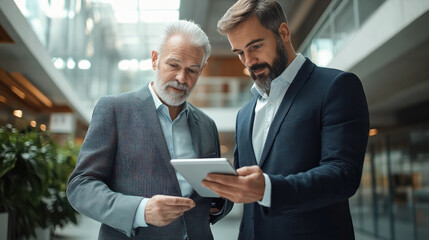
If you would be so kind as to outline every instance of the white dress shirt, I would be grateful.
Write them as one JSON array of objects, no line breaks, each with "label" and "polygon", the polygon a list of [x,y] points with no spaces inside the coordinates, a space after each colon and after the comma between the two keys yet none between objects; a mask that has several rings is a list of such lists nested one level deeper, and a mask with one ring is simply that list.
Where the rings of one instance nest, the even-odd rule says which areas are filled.
[{"label": "white dress shirt", "polygon": [[[305,57],[298,53],[296,57],[291,63],[280,75],[272,81],[269,96],[268,96],[264,90],[260,88],[255,84],[252,86],[251,91],[258,99],[255,108],[255,113],[252,136],[252,141],[255,157],[258,164],[259,164],[260,160],[271,124],[290,85],[305,61]],[[271,207],[271,182],[267,174],[264,173],[265,185],[265,189],[263,199],[257,203],[267,207]]]},{"label": "white dress shirt", "polygon": [[[149,85],[149,89],[152,95],[160,122],[161,126],[168,148],[171,158],[195,158],[196,154],[193,146],[191,134],[187,120],[189,110],[186,101],[183,109],[173,122],[169,113],[168,107],[161,102],[155,93],[152,88],[152,81]],[[145,207],[150,198],[144,198],[141,202],[137,210],[132,228],[142,227],[146,227],[148,226],[145,220]],[[182,196],[186,197],[190,195],[193,191],[192,187],[180,173],[176,172],[176,174],[179,184]]]}]

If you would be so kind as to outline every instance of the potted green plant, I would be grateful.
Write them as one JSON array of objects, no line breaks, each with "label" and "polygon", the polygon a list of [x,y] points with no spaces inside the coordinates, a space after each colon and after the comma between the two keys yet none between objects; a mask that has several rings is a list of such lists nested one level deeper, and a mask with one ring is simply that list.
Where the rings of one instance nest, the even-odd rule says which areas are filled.
[{"label": "potted green plant", "polygon": [[67,144],[58,150],[56,161],[53,161],[52,168],[52,180],[48,186],[48,190],[51,198],[46,201],[48,208],[49,215],[48,216],[49,222],[51,226],[51,235],[52,237],[57,227],[64,227],[64,225],[70,222],[77,224],[76,212],[69,202],[66,193],[67,185],[67,181],[76,164],[78,153],[79,155],[80,147],[76,145],[72,142],[68,142]]},{"label": "potted green plant", "polygon": [[0,212],[8,212],[13,219],[14,229],[12,235],[12,239],[19,239],[28,238],[35,235],[35,228],[51,228],[52,233],[56,226],[62,226],[69,221],[76,223],[76,213],[69,204],[66,197],[65,191],[68,174],[72,171],[74,165],[72,152],[68,151],[69,155],[64,153],[65,150],[60,150],[50,137],[49,133],[37,131],[34,129],[28,129],[24,131],[19,131],[10,125],[0,128],[0,174]]},{"label": "potted green plant", "polygon": [[[7,152],[3,152],[2,150],[0,157],[0,178],[4,175],[15,166],[16,160],[16,158],[9,153]],[[1,238],[9,238],[8,234],[9,235],[11,235],[10,231],[8,230],[12,228],[9,223],[9,213],[6,208],[0,207],[0,221],[2,228],[2,232],[0,235]],[[6,200],[3,193],[3,188],[1,182],[0,184],[0,202],[3,206],[3,204]],[[3,134],[3,129],[0,129],[0,138],[1,136],[0,142],[4,142],[5,141],[9,139],[3,139],[4,135]],[[3,146],[2,149],[4,148]]]}]

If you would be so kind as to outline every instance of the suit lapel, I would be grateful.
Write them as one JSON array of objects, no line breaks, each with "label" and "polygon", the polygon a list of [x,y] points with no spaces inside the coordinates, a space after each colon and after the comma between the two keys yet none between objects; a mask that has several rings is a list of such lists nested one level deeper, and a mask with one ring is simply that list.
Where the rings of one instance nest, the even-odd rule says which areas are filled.
[{"label": "suit lapel", "polygon": [[[192,142],[194,147],[195,155],[198,159],[201,155],[202,141],[201,135],[202,136],[201,130],[199,124],[199,120],[197,116],[196,116],[192,107],[188,104],[189,111],[188,114],[189,115],[187,119],[188,124],[191,134]],[[195,190],[193,188],[190,194],[190,195],[191,199],[194,194],[195,194]]]},{"label": "suit lapel", "polygon": [[313,70],[314,70],[315,65],[309,60],[307,58],[305,62],[292,82],[284,97],[274,118],[271,126],[269,130],[259,164],[260,167],[262,167],[273,144],[275,138],[279,129],[293,102],[300,90],[305,84],[310,77]]},{"label": "suit lapel", "polygon": [[202,135],[201,130],[199,124],[199,120],[197,116],[196,116],[192,107],[188,104],[188,110],[189,108],[188,116],[189,114],[187,121],[188,121],[188,125],[191,133],[192,141],[194,146],[194,150],[197,158],[198,157],[201,156],[201,147],[202,142],[201,137]]},{"label": "suit lapel", "polygon": [[257,99],[257,97],[254,97],[246,110],[247,111],[242,111],[243,116],[240,118],[244,120],[243,121],[242,124],[238,124],[238,125],[242,125],[244,131],[242,131],[243,137],[239,139],[243,140],[242,146],[250,146],[249,153],[249,159],[242,159],[245,161],[250,161],[246,165],[250,166],[253,165],[257,165],[256,157],[255,157],[253,145],[252,140],[252,136],[255,113],[254,110],[256,105]]},{"label": "suit lapel", "polygon": [[171,179],[175,185],[179,195],[181,192],[177,178],[176,173],[170,162],[171,157],[168,148],[159,119],[157,110],[156,110],[154,102],[148,86],[144,87],[144,88],[137,92],[137,98],[140,98],[142,102],[142,106],[138,115],[141,120],[153,123],[152,127],[145,129],[146,133],[153,137],[153,144],[156,148],[156,152],[159,156],[160,161],[162,161],[165,166]]}]

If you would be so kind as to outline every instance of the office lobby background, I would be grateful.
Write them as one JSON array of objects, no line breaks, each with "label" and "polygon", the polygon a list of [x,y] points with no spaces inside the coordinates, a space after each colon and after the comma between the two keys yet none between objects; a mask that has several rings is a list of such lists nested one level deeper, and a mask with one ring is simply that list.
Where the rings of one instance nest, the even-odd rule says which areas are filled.
[{"label": "office lobby background", "polygon": [[[78,147],[83,142],[95,104],[100,97],[140,89],[156,78],[151,66],[151,51],[156,49],[164,25],[179,18],[193,20],[207,33],[212,47],[212,54],[189,100],[215,120],[219,131],[222,156],[233,162],[235,118],[238,111],[252,96],[250,89],[253,83],[240,61],[231,51],[227,39],[216,31],[217,21],[235,1],[230,0],[0,0],[0,127],[12,126],[19,131],[48,132],[55,143],[61,146],[71,143]],[[367,98],[370,115],[371,128],[361,184],[357,192],[349,201],[357,239],[423,240],[429,238],[429,0],[278,0],[287,16],[295,50],[319,65],[354,72],[361,79]],[[55,228],[54,239],[96,239],[99,224],[79,215],[77,223]],[[242,206],[237,205],[227,218],[212,227],[216,239],[236,239]],[[0,239],[7,239],[8,221],[0,210]],[[36,239],[48,239],[42,228],[38,230]]]}]

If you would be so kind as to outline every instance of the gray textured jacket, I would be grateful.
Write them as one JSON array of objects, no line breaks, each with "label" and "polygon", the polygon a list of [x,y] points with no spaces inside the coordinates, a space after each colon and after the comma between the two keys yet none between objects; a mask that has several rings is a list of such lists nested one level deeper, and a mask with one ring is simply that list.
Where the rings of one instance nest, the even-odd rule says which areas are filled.
[{"label": "gray textured jacket", "polygon": [[[227,214],[232,207],[232,203],[228,203],[224,213],[217,217],[209,216],[209,209],[213,199],[200,197],[195,191],[191,196],[197,206],[165,227],[151,226],[134,230],[132,226],[137,208],[143,197],[151,197],[158,194],[182,196],[175,172],[170,163],[170,156],[150,91],[147,86],[138,91],[126,93],[120,95],[101,98],[95,107],[91,123],[78,158],[76,167],[69,179],[67,192],[69,201],[75,209],[81,213],[102,223],[98,239],[182,239],[186,230],[189,239],[213,239],[209,226],[210,222],[214,223]],[[214,123],[209,117],[190,104],[188,122],[190,128],[195,150],[197,157],[220,157],[218,132]]]}]

